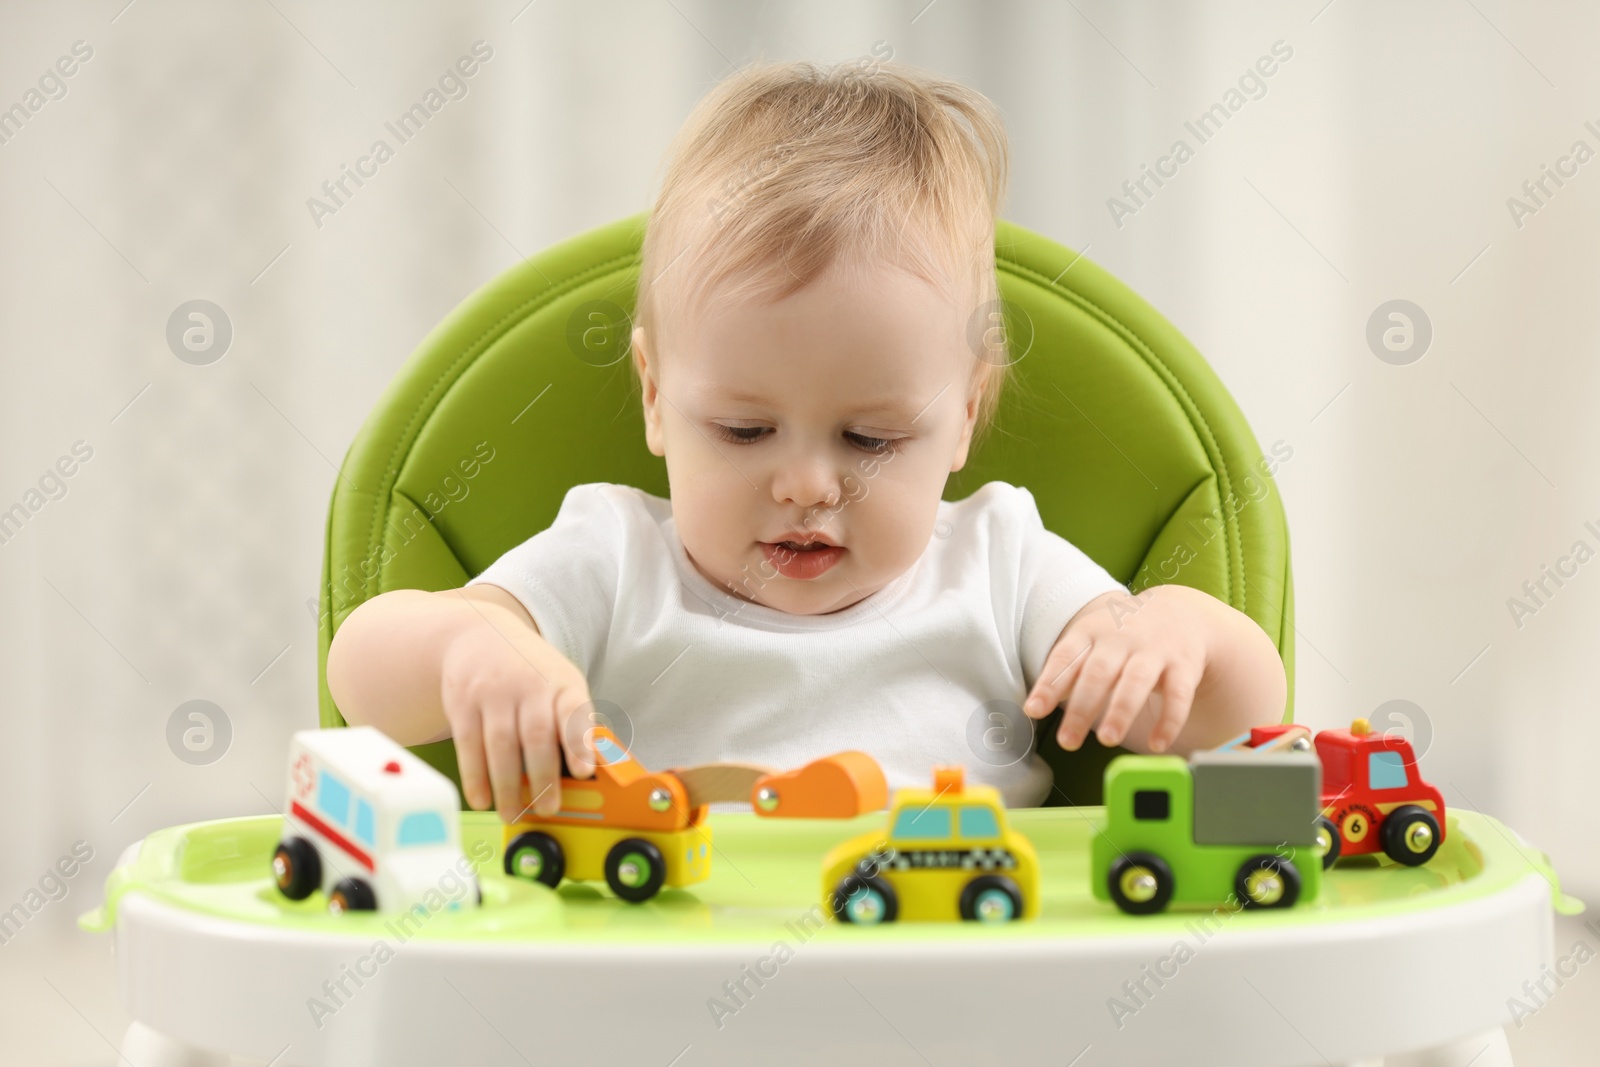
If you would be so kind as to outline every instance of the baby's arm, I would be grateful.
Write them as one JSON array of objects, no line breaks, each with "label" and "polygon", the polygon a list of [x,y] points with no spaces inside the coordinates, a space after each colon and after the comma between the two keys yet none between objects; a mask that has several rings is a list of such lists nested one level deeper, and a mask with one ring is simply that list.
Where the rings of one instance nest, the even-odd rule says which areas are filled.
[{"label": "baby's arm", "polygon": [[[583,673],[542,637],[528,612],[514,596],[497,586],[482,584],[448,591],[394,590],[363,602],[342,622],[329,647],[326,670],[329,691],[348,724],[372,724],[408,747],[454,736],[464,795],[474,809],[488,808],[491,796],[504,821],[513,821],[531,805],[539,814],[551,814],[559,806],[560,750],[567,718],[590,700]],[[568,744],[567,763],[576,776],[592,773],[590,754]],[[524,768],[530,783],[527,794],[522,787]]]},{"label": "baby's arm", "polygon": [[1136,596],[1116,590],[1092,600],[1069,621],[1051,651],[1023,710],[1038,719],[1066,700],[1057,740],[1068,750],[1078,749],[1092,726],[1101,742],[1141,752],[1174,751],[1181,754],[1217,745],[1253,726],[1281,721],[1287,701],[1287,678],[1277,649],[1263,630],[1249,617],[1201,590],[1172,584],[1149,587]]}]

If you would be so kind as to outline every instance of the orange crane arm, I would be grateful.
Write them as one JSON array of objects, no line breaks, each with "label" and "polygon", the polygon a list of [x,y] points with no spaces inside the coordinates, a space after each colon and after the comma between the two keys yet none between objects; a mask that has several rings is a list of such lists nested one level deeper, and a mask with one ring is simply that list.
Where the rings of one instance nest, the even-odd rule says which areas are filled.
[{"label": "orange crane arm", "polygon": [[849,818],[887,806],[888,788],[880,765],[866,752],[849,750],[816,759],[793,771],[781,772],[756,763],[722,762],[666,771],[682,782],[691,807],[722,801],[748,801],[757,814],[767,817]]},{"label": "orange crane arm", "polygon": [[771,768],[759,765],[734,762],[720,762],[697,765],[687,768],[672,768],[662,773],[674,775],[683,785],[689,798],[689,803],[694,806],[716,802],[745,802],[750,796],[755,782],[776,772]]}]

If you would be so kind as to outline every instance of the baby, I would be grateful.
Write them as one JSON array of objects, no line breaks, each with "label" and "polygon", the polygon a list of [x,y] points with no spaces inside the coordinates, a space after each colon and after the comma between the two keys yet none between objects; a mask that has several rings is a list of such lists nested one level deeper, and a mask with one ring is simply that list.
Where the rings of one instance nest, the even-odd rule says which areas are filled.
[{"label": "baby", "polygon": [[[825,68],[796,63],[749,66],[712,89],[675,141],[645,236],[632,347],[650,452],[665,459],[671,500],[609,482],[573,486],[552,525],[507,553],[458,591],[388,591],[358,606],[337,630],[327,657],[328,688],[348,723],[373,723],[406,746],[454,738],[465,799],[508,820],[558,810],[562,769],[582,778],[594,770],[584,728],[606,721],[650,770],[737,759],[787,769],[840,749],[865,749],[882,764],[891,787],[927,784],[934,763],[965,763],[971,780],[998,786],[1009,806],[1040,805],[1052,792],[1051,770],[1032,749],[1031,723],[1065,704],[1057,739],[1076,750],[1092,728],[1103,744],[1186,753],[1283,717],[1286,676],[1272,640],[1248,617],[1202,591],[1171,584],[1134,595],[1068,541],[1045,529],[1029,490],[995,480],[955,504],[940,497],[993,416],[1008,369],[1002,340],[973,350],[968,325],[997,299],[993,231],[1007,182],[1008,148],[999,112],[978,92],[893,62]],[[1022,727],[1001,760],[984,750],[996,721]]]}]

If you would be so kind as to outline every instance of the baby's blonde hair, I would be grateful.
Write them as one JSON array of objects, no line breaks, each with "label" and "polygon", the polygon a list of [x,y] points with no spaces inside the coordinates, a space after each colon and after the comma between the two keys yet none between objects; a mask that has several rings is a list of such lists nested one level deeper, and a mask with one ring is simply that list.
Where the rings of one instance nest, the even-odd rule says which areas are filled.
[{"label": "baby's blonde hair", "polygon": [[781,298],[802,288],[834,263],[888,262],[901,266],[960,301],[975,299],[967,341],[975,360],[969,388],[984,383],[973,439],[992,421],[1009,363],[1001,331],[988,329],[998,298],[994,256],[994,225],[1005,196],[1009,164],[1006,134],[999,110],[979,92],[909,66],[873,58],[820,67],[809,62],[751,63],[720,82],[695,106],[667,152],[661,186],[645,229],[635,322],[647,332],[654,362],[671,328],[717,299]]}]

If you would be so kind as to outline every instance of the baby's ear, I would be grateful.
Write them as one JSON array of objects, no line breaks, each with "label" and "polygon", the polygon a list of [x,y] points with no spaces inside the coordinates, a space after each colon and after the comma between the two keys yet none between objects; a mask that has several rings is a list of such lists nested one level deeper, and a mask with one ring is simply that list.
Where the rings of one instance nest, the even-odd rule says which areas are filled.
[{"label": "baby's ear", "polygon": [[631,337],[631,353],[641,386],[641,394],[647,445],[652,454],[664,457],[654,362],[644,327],[635,327]]},{"label": "baby's ear", "polygon": [[966,463],[973,433],[980,408],[984,390],[988,382],[980,380],[979,384],[969,397],[965,412],[961,434],[958,440],[951,468],[952,472],[959,471]]},{"label": "baby's ear", "polygon": [[648,346],[648,340],[645,330],[642,326],[635,326],[630,336],[630,352],[641,381],[649,381],[650,362]]}]

